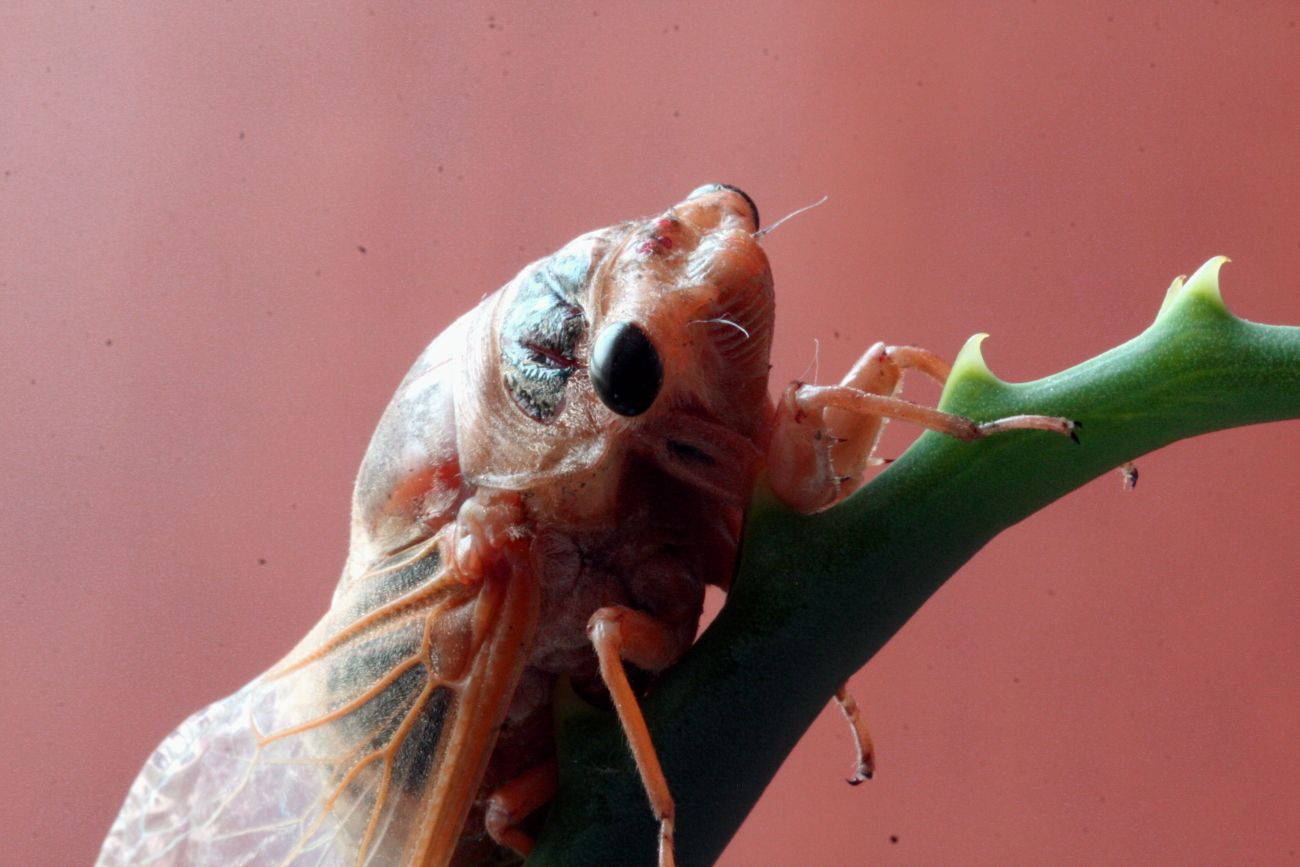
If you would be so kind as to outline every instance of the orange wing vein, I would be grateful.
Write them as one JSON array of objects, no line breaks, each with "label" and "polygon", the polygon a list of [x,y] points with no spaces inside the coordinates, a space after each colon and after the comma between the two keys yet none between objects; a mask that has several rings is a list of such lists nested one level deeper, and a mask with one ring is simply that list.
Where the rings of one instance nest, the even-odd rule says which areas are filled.
[{"label": "orange wing vein", "polygon": [[386,559],[342,589],[328,613],[287,658],[239,692],[192,716],[157,749],[135,782],[101,852],[99,864],[264,865],[397,865],[427,867],[451,863],[537,627],[539,591],[521,556],[494,556],[477,576],[451,576],[443,564],[442,545],[429,540]]}]

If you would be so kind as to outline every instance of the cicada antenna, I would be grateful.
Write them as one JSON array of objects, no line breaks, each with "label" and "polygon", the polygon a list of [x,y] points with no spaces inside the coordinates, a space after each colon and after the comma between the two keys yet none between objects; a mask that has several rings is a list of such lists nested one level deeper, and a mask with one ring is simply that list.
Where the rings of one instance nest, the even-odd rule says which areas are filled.
[{"label": "cicada antenna", "polygon": [[824,195],[822,198],[808,205],[801,207],[777,220],[776,222],[753,233],[754,239],[760,239],[787,221],[794,217],[804,213],[825,203],[829,199],[828,195]]}]

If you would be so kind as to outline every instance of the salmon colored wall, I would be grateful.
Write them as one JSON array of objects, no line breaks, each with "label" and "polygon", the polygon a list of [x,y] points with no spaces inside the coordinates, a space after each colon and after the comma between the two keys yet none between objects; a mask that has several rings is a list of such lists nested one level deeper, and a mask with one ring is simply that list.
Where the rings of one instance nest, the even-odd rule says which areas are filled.
[{"label": "salmon colored wall", "polygon": [[[829,193],[830,201],[769,237],[780,302],[774,378],[836,377],[870,341],[914,342],[951,355],[971,332],[991,331],[985,354],[1006,379],[1035,378],[1135,335],[1153,316],[1170,279],[1226,252],[1224,296],[1246,318],[1300,323],[1300,15],[1294,2],[576,4],[7,2],[0,12],[0,583],[1,862],[28,865],[87,864],[144,757],[187,713],[236,689],[284,653],[324,608],[345,553],[349,486],[374,422],[404,370],[431,336],[523,265],[584,230],[660,209],[704,181],[741,184],[771,219]],[[995,540],[852,683],[880,744],[879,778],[851,791],[848,731],[831,711],[815,725],[728,850],[724,864],[1284,863],[1300,848],[1295,744],[1300,740],[1299,426],[1292,422],[1206,437],[1145,458],[1136,494],[1110,475]]]}]

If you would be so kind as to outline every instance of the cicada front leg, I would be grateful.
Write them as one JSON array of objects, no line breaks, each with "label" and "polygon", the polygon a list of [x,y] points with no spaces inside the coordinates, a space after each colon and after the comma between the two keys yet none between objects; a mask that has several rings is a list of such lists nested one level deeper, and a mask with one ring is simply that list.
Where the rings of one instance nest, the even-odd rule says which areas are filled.
[{"label": "cicada front leg", "polygon": [[[877,343],[866,351],[838,386],[817,386],[793,383],[786,388],[777,409],[767,460],[769,484],[785,503],[805,513],[820,511],[842,500],[862,485],[867,468],[883,462],[873,454],[887,418],[911,422],[963,440],[974,440],[1007,430],[1034,429],[1053,431],[1074,437],[1075,422],[1059,417],[1024,415],[982,422],[912,403],[897,396],[906,370],[917,370],[942,385],[949,375],[950,365],[938,356],[918,347],[896,347]],[[834,696],[849,723],[857,752],[854,775],[848,780],[853,786],[871,777],[874,770],[874,752],[870,736],[852,697],[843,686]]]},{"label": "cicada front leg", "polygon": [[675,631],[665,623],[645,613],[621,606],[609,606],[597,610],[588,621],[588,634],[598,657],[600,673],[622,725],[654,814],[660,824],[658,858],[659,867],[672,867],[674,863],[674,802],[636,696],[629,683],[623,664],[625,660],[647,671],[661,671],[674,661],[678,646],[674,639]]},{"label": "cicada front leg", "polygon": [[768,451],[767,467],[770,487],[785,503],[806,514],[832,506],[861,486],[866,468],[881,462],[873,453],[886,419],[907,421],[968,442],[1009,430],[1034,429],[1051,431],[1074,437],[1076,423],[1066,418],[1035,415],[1022,415],[981,422],[911,402],[896,396],[905,370],[916,369],[943,384],[950,370],[947,363],[928,351],[913,347],[890,347],[876,343],[858,361],[838,386],[818,386],[795,382],[788,385],[779,402]]}]

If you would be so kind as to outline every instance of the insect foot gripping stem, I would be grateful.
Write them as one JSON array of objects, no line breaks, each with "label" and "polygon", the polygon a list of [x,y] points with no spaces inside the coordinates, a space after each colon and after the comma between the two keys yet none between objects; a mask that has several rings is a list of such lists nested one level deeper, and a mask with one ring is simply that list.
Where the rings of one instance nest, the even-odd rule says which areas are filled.
[{"label": "insect foot gripping stem", "polygon": [[624,659],[648,671],[661,671],[673,662],[672,630],[660,621],[644,613],[621,606],[609,606],[597,610],[588,621],[588,634],[597,654],[601,676],[610,695],[623,728],[654,815],[660,824],[658,860],[659,867],[674,867],[674,826],[675,806],[636,696],[627,679],[623,664]]},{"label": "insect foot gripping stem", "polygon": [[824,386],[790,383],[778,404],[768,451],[768,471],[771,488],[789,506],[807,514],[833,506],[862,485],[865,468],[880,462],[873,453],[885,419],[908,421],[967,442],[1009,430],[1034,429],[1058,432],[1076,440],[1077,423],[1065,418],[1034,415],[1021,415],[982,422],[913,403],[896,396],[905,370],[914,367],[942,384],[950,367],[932,353],[913,347],[887,347],[878,343],[865,353],[839,386]]}]

